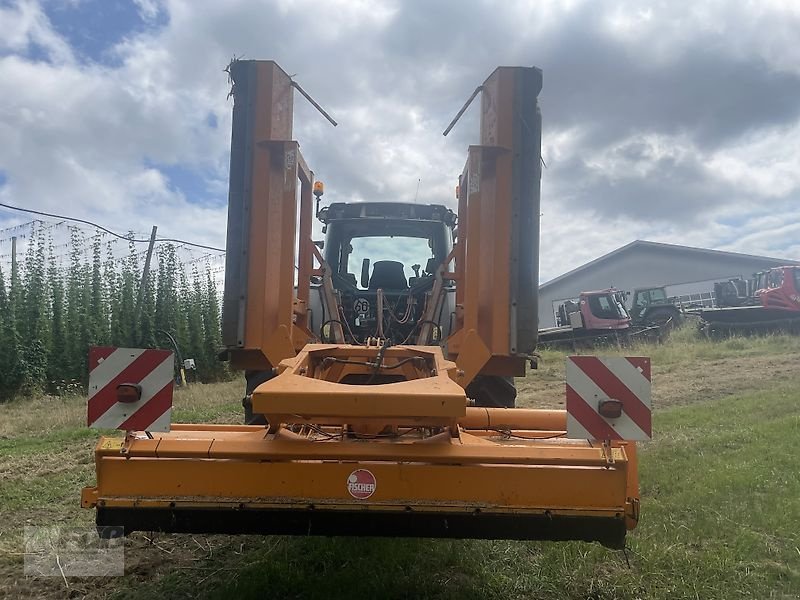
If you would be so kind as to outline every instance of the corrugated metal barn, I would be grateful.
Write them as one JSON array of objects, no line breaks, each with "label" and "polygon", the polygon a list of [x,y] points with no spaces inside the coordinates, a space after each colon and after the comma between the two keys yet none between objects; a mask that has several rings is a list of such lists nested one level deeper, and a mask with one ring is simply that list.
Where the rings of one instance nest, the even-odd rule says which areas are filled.
[{"label": "corrugated metal barn", "polygon": [[713,283],[736,277],[749,277],[754,273],[774,266],[800,264],[798,261],[637,240],[566,273],[541,285],[539,289],[539,328],[555,326],[555,311],[560,303],[576,297],[581,292],[613,287],[631,292],[634,288],[665,285],[668,296],[676,296],[684,301],[710,303],[713,299]]}]

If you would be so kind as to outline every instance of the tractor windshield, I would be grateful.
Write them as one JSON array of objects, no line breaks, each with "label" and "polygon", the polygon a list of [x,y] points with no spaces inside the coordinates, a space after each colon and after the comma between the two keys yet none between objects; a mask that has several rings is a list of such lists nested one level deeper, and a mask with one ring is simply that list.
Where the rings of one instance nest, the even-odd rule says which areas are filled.
[{"label": "tractor windshield", "polygon": [[783,285],[784,275],[784,269],[774,269],[769,272],[768,286],[770,289],[779,288]]},{"label": "tractor windshield", "polygon": [[450,251],[451,244],[447,227],[442,222],[384,219],[349,219],[329,223],[325,245],[325,257],[332,270],[361,289],[381,287],[388,289],[403,289],[413,286],[415,279],[424,276],[431,276]]},{"label": "tractor windshield", "polygon": [[[369,260],[374,271],[374,265],[379,262],[385,263],[389,261],[398,262],[403,266],[403,278],[406,280],[425,269],[434,258],[429,238],[382,236],[351,237],[347,254],[346,273],[360,273],[365,259]],[[407,286],[398,284],[396,287],[402,288]]]},{"label": "tractor windshield", "polygon": [[634,305],[638,308],[643,308],[653,304],[664,303],[667,299],[665,292],[663,288],[651,288],[653,289],[641,290],[636,290],[635,295],[635,300]]},{"label": "tractor windshield", "polygon": [[601,295],[592,295],[588,297],[589,306],[592,313],[595,317],[602,319],[624,319],[629,318],[628,313],[619,294],[610,293]]}]

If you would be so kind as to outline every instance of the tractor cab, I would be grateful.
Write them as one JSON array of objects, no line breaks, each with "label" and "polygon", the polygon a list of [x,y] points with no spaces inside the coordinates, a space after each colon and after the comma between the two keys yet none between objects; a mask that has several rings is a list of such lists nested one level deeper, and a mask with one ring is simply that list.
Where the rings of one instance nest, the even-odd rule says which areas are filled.
[{"label": "tractor cab", "polygon": [[583,328],[590,330],[628,329],[631,319],[625,305],[623,292],[615,289],[607,289],[598,291],[582,292],[577,300],[567,300],[558,307],[557,325],[561,327],[568,326],[574,329]]},{"label": "tractor cab", "polygon": [[800,266],[784,266],[774,268],[761,274],[758,280],[759,286],[755,294],[761,305],[766,308],[773,308],[794,311],[800,311]]},{"label": "tractor cab", "polygon": [[637,320],[642,318],[649,307],[658,306],[672,305],[669,301],[664,287],[653,287],[649,288],[638,288],[634,290],[630,311],[632,319]]},{"label": "tractor cab", "polygon": [[324,239],[323,256],[330,269],[333,286],[341,298],[341,316],[325,316],[326,321],[339,317],[343,322],[345,336],[351,343],[362,343],[369,338],[392,339],[396,344],[411,339],[424,311],[426,300],[433,287],[436,273],[452,249],[454,239],[455,213],[444,206],[377,202],[334,203],[319,210],[318,217],[323,224]]},{"label": "tractor cab", "polygon": [[630,313],[633,324],[639,326],[657,326],[667,331],[682,321],[682,315],[680,309],[669,299],[663,286],[639,288],[634,290]]}]

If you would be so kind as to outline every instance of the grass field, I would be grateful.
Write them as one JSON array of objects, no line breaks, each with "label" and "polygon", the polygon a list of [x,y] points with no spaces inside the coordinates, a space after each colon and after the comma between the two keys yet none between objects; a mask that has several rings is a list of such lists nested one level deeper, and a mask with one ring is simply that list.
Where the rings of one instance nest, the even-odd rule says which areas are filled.
[{"label": "grass field", "polygon": [[[0,597],[147,598],[303,597],[665,599],[670,598],[800,598],[800,337],[777,336],[709,342],[695,339],[692,330],[682,330],[661,346],[638,348],[633,353],[651,355],[654,367],[654,441],[644,445],[641,454],[642,522],[629,539],[629,567],[623,554],[594,544],[568,543],[206,536],[133,534],[126,545],[126,576],[119,578],[25,578],[22,573],[22,530],[25,525],[91,525],[93,514],[78,507],[80,488],[93,481],[92,447],[98,433],[83,428],[84,400],[40,398],[0,406]],[[240,420],[239,383],[195,387],[177,394],[175,420],[233,422]],[[563,402],[563,353],[545,352],[539,369],[518,382],[521,406],[553,406]]]}]

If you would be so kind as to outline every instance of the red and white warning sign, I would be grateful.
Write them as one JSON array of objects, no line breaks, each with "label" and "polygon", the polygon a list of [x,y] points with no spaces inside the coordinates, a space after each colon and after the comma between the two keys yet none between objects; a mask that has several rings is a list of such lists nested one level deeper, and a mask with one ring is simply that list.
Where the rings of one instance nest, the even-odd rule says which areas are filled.
[{"label": "red and white warning sign", "polygon": [[89,352],[88,424],[91,428],[168,432],[170,428],[173,386],[174,362],[172,352],[165,350],[104,347],[92,347]]},{"label": "red and white warning sign", "polygon": [[572,356],[567,358],[566,369],[566,391],[567,437],[575,439],[604,440],[649,440],[652,434],[651,417],[651,380],[650,359],[646,357],[616,357]]},{"label": "red and white warning sign", "polygon": [[347,488],[350,495],[357,499],[363,500],[368,498],[373,495],[376,490],[376,478],[369,470],[363,469],[354,470],[348,477],[347,482]]}]

